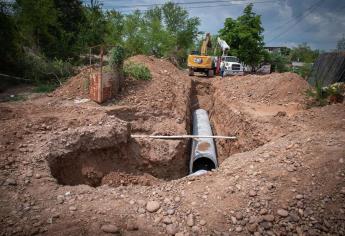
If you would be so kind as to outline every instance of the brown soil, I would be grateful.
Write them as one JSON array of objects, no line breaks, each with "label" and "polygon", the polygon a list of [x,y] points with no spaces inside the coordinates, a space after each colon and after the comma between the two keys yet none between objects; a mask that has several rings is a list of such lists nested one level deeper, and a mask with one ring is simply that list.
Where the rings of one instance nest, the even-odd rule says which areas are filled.
[{"label": "brown soil", "polygon": [[75,76],[71,78],[62,86],[55,90],[52,94],[53,96],[73,99],[77,97],[83,98],[81,97],[88,97],[88,92],[87,85],[90,74],[92,70],[92,66],[86,66],[84,67],[79,69],[79,73]]},{"label": "brown soil", "polygon": [[110,173],[103,177],[102,180],[102,185],[107,185],[113,187],[123,186],[134,185],[150,186],[155,184],[159,184],[160,180],[152,176],[153,175],[144,174],[140,176],[137,176],[129,174],[118,172],[110,172]]},{"label": "brown soil", "polygon": [[[52,94],[31,98],[26,101],[0,103],[0,189],[0,235],[106,235],[108,230],[123,235],[239,235],[345,235],[345,148],[345,103],[306,109],[305,90],[309,85],[297,75],[289,73],[260,76],[254,75],[213,79],[189,77],[186,72],[179,70],[166,60],[143,56],[135,56],[131,60],[147,64],[153,75],[152,81],[136,81],[128,79],[124,90],[114,101],[102,106],[92,102],[76,103],[72,100],[82,95],[80,82],[87,73],[83,71]],[[220,168],[200,177],[186,177],[190,144],[187,140],[151,140],[130,138],[130,134],[186,134],[190,132],[190,111],[201,107],[208,111],[214,132],[219,135],[236,135],[238,139],[234,141],[216,140]]]}]

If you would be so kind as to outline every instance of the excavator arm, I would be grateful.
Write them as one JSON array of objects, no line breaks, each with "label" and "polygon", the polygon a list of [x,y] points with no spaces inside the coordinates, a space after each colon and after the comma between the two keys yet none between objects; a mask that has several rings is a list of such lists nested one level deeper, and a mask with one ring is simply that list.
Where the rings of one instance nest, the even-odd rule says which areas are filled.
[{"label": "excavator arm", "polygon": [[203,40],[200,53],[202,54],[200,55],[207,55],[207,49],[212,47],[211,40],[211,38],[210,33],[207,33],[205,39]]}]

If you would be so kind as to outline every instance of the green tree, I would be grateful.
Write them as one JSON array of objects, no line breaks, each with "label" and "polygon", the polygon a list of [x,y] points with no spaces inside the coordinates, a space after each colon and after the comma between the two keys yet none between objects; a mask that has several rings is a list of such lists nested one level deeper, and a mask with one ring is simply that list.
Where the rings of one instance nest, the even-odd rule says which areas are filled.
[{"label": "green tree", "polygon": [[164,18],[164,22],[166,26],[166,29],[171,38],[172,46],[169,53],[169,58],[178,64],[183,65],[186,63],[186,59],[189,51],[193,46],[196,38],[199,32],[198,27],[200,24],[200,19],[196,17],[189,18],[188,12],[180,6],[171,2],[167,2],[169,3],[164,4],[162,8]]},{"label": "green tree", "polygon": [[59,29],[52,33],[56,36],[58,43],[53,45],[49,52],[52,56],[64,59],[72,58],[76,58],[79,54],[82,49],[78,43],[79,35],[82,29],[82,25],[86,23],[86,18],[83,12],[83,6],[81,0],[54,0],[55,7],[58,12],[58,21]]},{"label": "green tree", "polygon": [[261,16],[253,12],[253,4],[248,4],[245,8],[242,15],[235,20],[231,18],[227,18],[225,21],[224,26],[219,32],[220,36],[229,44],[231,54],[237,56],[243,62],[251,67],[254,72],[259,63],[264,60],[264,52],[263,45],[264,47],[263,36],[263,29],[261,21]]},{"label": "green tree", "polygon": [[318,57],[320,53],[318,50],[312,50],[308,44],[307,43],[303,43],[303,44],[298,45],[298,47],[293,48],[290,53],[291,61],[298,61],[308,63],[313,63]]},{"label": "green tree", "polygon": [[1,54],[0,61],[0,72],[5,73],[10,73],[10,74],[18,69],[17,61],[20,56],[20,44],[19,35],[16,27],[15,22],[13,15],[13,5],[8,3],[7,1],[1,0],[0,3],[0,29],[1,27],[0,36],[0,56]]},{"label": "green tree", "polygon": [[16,3],[17,24],[25,46],[27,46],[37,52],[42,51],[49,55],[52,47],[57,44],[57,40],[53,33],[59,27],[58,20],[58,12],[54,4],[53,0],[17,0]]},{"label": "green tree", "polygon": [[83,8],[83,13],[86,19],[85,23],[81,27],[81,31],[79,37],[79,43],[81,47],[86,49],[88,47],[98,45],[104,43],[107,35],[107,20],[105,14],[102,10],[102,5],[99,1],[95,0],[91,0],[91,3]]},{"label": "green tree", "polygon": [[278,52],[274,52],[270,54],[269,55],[269,62],[271,65],[271,70],[277,72],[286,72],[288,71],[288,67],[286,66],[288,63],[288,59],[282,54]]},{"label": "green tree", "polygon": [[105,37],[105,42],[111,45],[120,45],[123,43],[124,27],[124,22],[125,18],[123,14],[120,12],[113,10],[106,12],[107,30],[106,28],[107,33]]},{"label": "green tree", "polygon": [[146,44],[146,41],[144,37],[144,32],[145,28],[142,13],[141,15],[140,11],[135,11],[135,12],[125,17],[124,28],[124,36],[126,39],[124,43],[124,46],[126,51],[128,55],[145,54],[146,51],[147,53],[145,42]]},{"label": "green tree", "polygon": [[158,7],[156,7],[146,12],[145,17],[144,15],[145,32],[144,32],[146,40],[147,48],[147,53],[152,54],[158,57],[166,56],[167,52],[168,52],[172,45],[172,38],[165,29],[163,24],[163,20],[162,9]]}]

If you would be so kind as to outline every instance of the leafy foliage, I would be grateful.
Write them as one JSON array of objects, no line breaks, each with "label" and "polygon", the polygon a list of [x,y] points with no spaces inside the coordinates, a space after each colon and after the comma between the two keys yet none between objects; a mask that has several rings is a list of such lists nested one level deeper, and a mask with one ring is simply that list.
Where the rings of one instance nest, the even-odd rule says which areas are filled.
[{"label": "leafy foliage", "polygon": [[118,45],[111,49],[110,54],[109,52],[110,56],[109,62],[112,67],[122,67],[125,57],[125,52],[123,48],[123,47]]},{"label": "leafy foliage", "polygon": [[199,19],[194,17],[190,18],[187,11],[178,5],[170,2],[169,2],[160,7],[155,7],[144,13],[137,11],[127,15],[123,15],[119,12],[113,11],[107,13],[107,27],[110,33],[106,39],[107,44],[122,44],[128,56],[140,54],[154,55],[158,57],[166,57],[171,59],[181,65],[185,64],[188,53],[193,46],[198,33],[198,27],[200,23]]},{"label": "leafy foliage", "polygon": [[274,52],[270,54],[269,53],[269,57],[268,61],[270,62],[272,69],[272,71],[281,72],[286,72],[290,69],[287,67],[288,61],[288,59],[282,54],[278,52]]},{"label": "leafy foliage", "polygon": [[314,88],[311,88],[306,91],[307,96],[312,98],[313,100],[311,105],[322,106],[326,105],[329,103],[334,103],[343,102],[345,93],[345,84],[343,83],[336,83],[329,86],[323,87],[322,86],[322,82],[318,80],[316,83]]},{"label": "leafy foliage", "polygon": [[114,10],[104,11],[101,0],[84,1],[80,0],[18,0],[14,1],[0,0],[0,42],[2,46],[0,50],[2,56],[0,60],[0,71],[4,73],[24,77],[33,81],[50,80],[59,80],[70,73],[69,65],[82,63],[82,56],[88,54],[88,47],[103,44],[120,46],[124,49],[112,52],[113,63],[118,64],[126,57],[138,54],[146,54],[170,58],[177,63],[184,64],[188,53],[193,45],[198,34],[199,18],[189,17],[188,12],[177,4],[169,2],[160,7],[155,7],[145,12],[136,11],[125,15]]},{"label": "leafy foliage", "polygon": [[290,60],[293,61],[299,61],[307,63],[313,63],[318,57],[320,53],[318,50],[312,50],[308,44],[306,43],[302,43],[304,44],[299,45],[291,50],[290,55]]},{"label": "leafy foliage", "polygon": [[3,0],[0,0],[0,28],[1,26],[0,35],[0,46],[1,44],[0,51],[0,71],[4,73],[8,73],[10,74],[15,71],[18,71],[19,67],[17,63],[17,58],[19,57],[20,53],[19,40],[18,42],[19,34],[16,29],[15,20],[12,14],[14,6]]},{"label": "leafy foliage", "polygon": [[37,93],[48,93],[53,91],[57,88],[58,84],[54,83],[40,83],[37,85],[38,86],[34,88],[34,92]]},{"label": "leafy foliage", "polygon": [[228,43],[230,47],[230,51],[231,55],[237,56],[240,60],[246,64],[251,66],[252,70],[255,70],[258,65],[264,60],[263,37],[263,30],[261,20],[261,16],[254,13],[253,10],[253,3],[246,6],[243,12],[243,15],[239,17],[235,20],[231,18],[227,18],[224,24],[224,28],[219,31],[220,36]]},{"label": "leafy foliage", "polygon": [[124,73],[126,77],[130,77],[135,79],[138,80],[150,80],[152,77],[150,71],[144,64],[129,62],[124,65]]},{"label": "leafy foliage", "polygon": [[296,70],[298,71],[294,71],[302,77],[306,79],[308,78],[312,70],[312,63],[306,63],[301,67]]},{"label": "leafy foliage", "polygon": [[315,87],[307,89],[306,94],[307,96],[312,98],[314,103],[313,105],[319,106],[323,106],[327,104],[327,94],[323,91],[322,87],[322,83],[320,81],[316,81]]},{"label": "leafy foliage", "polygon": [[59,83],[65,78],[71,76],[73,72],[72,65],[68,61],[64,61],[60,59],[56,59],[51,60],[47,59],[44,55],[39,55],[32,52],[27,52],[22,60],[23,67],[25,67],[24,75],[23,73],[24,78],[31,79],[37,83],[44,81],[42,80],[49,81],[55,81]]}]

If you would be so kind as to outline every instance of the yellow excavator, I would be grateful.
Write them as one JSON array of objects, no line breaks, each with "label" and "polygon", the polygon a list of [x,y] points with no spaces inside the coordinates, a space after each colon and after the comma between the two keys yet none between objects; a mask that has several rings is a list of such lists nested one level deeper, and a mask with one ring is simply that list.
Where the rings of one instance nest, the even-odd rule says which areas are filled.
[{"label": "yellow excavator", "polygon": [[190,54],[188,57],[188,61],[189,75],[192,76],[194,75],[194,72],[200,72],[204,73],[209,77],[213,77],[215,72],[215,67],[213,57],[208,55],[207,54],[208,49],[212,48],[211,39],[210,33],[207,33],[205,39],[203,40],[200,52],[200,55],[196,54]]}]

